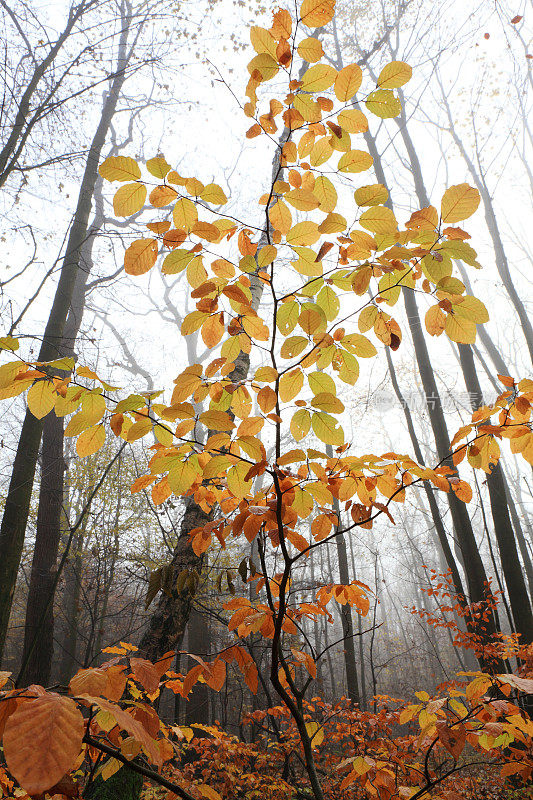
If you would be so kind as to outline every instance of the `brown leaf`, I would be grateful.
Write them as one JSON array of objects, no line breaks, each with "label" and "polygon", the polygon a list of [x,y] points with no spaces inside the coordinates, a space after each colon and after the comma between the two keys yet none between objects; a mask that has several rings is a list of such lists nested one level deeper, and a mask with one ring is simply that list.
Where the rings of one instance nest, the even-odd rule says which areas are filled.
[{"label": "brown leaf", "polygon": [[84,724],[83,717],[72,699],[53,693],[47,693],[35,699],[22,703],[7,720],[3,739],[4,751],[8,769],[24,789],[31,795],[45,792],[60,781],[72,767],[80,752],[84,733]]},{"label": "brown leaf", "polygon": [[466,729],[462,726],[449,727],[444,723],[440,722],[436,725],[439,739],[447,751],[456,759],[458,759],[464,748],[466,741]]}]

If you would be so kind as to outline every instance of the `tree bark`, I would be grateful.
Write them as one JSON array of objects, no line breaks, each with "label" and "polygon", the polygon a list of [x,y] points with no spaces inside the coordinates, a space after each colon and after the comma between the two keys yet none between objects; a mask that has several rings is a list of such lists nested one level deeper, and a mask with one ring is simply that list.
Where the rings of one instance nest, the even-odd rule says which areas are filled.
[{"label": "tree bark", "polygon": [[[360,697],[356,662],[354,630],[352,611],[350,604],[344,604],[340,608],[343,636],[343,650],[346,674],[347,696],[353,704],[359,704]],[[335,539],[337,552],[340,583],[347,586],[350,582],[346,541],[343,535],[337,535]],[[337,516],[339,526],[341,524],[340,513],[340,505],[338,500],[334,497],[333,510]],[[326,452],[329,457],[333,457],[333,449],[331,445],[326,445]]]},{"label": "tree bark", "polygon": [[[93,194],[98,176],[98,166],[125,77],[125,70],[120,66],[109,92],[104,101],[101,118],[91,144],[79,192],[76,210],[69,235],[58,284],[37,360],[41,363],[55,359],[63,352],[63,335],[79,272],[81,254],[90,232],[89,225]],[[37,420],[27,409],[16,452],[0,530],[0,660],[6,639],[14,591],[23,548],[38,454],[43,428],[43,420]],[[131,11],[122,30],[119,45],[119,64],[125,66],[124,57],[131,18]],[[55,524],[58,530],[60,514],[55,509]],[[36,565],[36,575],[43,570]],[[45,538],[50,527],[42,531]],[[51,473],[52,465],[47,466]]]},{"label": "tree bark", "polygon": [[[513,529],[508,509],[504,477],[501,464],[497,463],[487,476],[486,480],[489,496],[495,533],[515,628],[520,635],[522,644],[529,644],[533,639],[533,615],[524,577],[519,558]],[[483,395],[476,371],[471,347],[459,344],[460,359],[466,386],[470,395],[473,411],[484,404]]]},{"label": "tree bark", "polygon": [[[411,290],[403,288],[403,294],[408,321],[414,346],[417,363],[424,390],[429,417],[439,459],[450,465],[450,440],[443,411],[442,404],[423,331],[415,295]],[[447,496],[456,538],[460,549],[467,582],[469,601],[474,604],[485,599],[488,584],[485,569],[479,551],[468,513],[464,504],[450,491]],[[409,156],[416,192],[421,206],[429,205],[421,174],[420,166],[417,155],[404,123],[406,119],[399,119],[399,127]],[[374,168],[378,181],[387,186],[385,175],[378,150],[373,136],[367,131],[364,135],[369,151],[374,160]],[[485,633],[489,634],[496,629],[492,617],[487,623],[487,629]],[[387,205],[392,208],[390,196]]]}]

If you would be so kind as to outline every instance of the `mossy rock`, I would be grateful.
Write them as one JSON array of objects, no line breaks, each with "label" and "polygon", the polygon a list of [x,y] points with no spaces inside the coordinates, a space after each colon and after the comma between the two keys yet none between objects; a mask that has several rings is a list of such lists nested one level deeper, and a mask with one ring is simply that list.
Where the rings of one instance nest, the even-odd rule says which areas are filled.
[{"label": "mossy rock", "polygon": [[143,776],[124,766],[104,781],[99,775],[94,781],[83,793],[84,800],[140,800],[143,783]]}]

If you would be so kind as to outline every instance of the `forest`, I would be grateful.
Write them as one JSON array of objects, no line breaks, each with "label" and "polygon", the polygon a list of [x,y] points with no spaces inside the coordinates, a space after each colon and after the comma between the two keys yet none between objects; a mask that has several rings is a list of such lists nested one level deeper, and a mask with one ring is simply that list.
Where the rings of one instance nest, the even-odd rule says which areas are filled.
[{"label": "forest", "polygon": [[1,0],[0,186],[0,797],[32,800],[530,800],[533,796],[533,334],[531,303],[533,164],[533,1],[523,0]]}]

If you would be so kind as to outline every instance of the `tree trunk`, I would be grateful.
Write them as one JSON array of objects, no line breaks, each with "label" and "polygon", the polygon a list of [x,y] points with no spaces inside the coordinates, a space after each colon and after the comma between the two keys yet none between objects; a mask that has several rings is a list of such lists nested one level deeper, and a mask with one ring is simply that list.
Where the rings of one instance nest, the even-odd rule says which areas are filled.
[{"label": "tree trunk", "polygon": [[[405,287],[403,294],[408,321],[414,346],[417,363],[424,390],[430,423],[433,431],[438,457],[446,463],[450,463],[450,442],[440,396],[430,358],[414,293]],[[451,490],[447,495],[456,538],[458,542],[465,571],[470,603],[476,603],[486,598],[487,578],[469,517],[465,506]],[[420,167],[417,155],[404,123],[404,119],[399,121],[401,134],[409,156],[416,192],[421,206],[428,206],[429,202],[422,179]],[[388,186],[375,141],[369,131],[363,135],[374,161],[374,167],[378,181]],[[492,618],[488,622],[483,635],[492,633],[496,629]],[[393,207],[390,197],[386,205]]]},{"label": "tree trunk", "polygon": [[[354,631],[352,610],[349,604],[345,604],[340,607],[340,611],[343,635],[343,650],[346,674],[347,696],[353,704],[359,704],[360,700],[356,661]],[[337,535],[335,539],[337,552],[340,583],[347,586],[350,582],[346,542],[344,535]],[[335,497],[333,503],[333,510],[337,516],[339,526],[341,525],[340,506],[339,502]],[[331,445],[326,445],[326,452],[329,457],[333,458],[333,449]]]},{"label": "tree trunk", "polygon": [[[84,290],[89,272],[79,267],[88,246],[92,247],[93,231],[89,231],[89,220],[102,150],[112,122],[125,78],[125,69],[131,54],[126,52],[131,16],[125,17],[118,48],[117,74],[103,102],[101,117],[90,148],[61,272],[38,360],[49,361],[61,355],[72,355],[84,308]],[[15,585],[23,547],[39,446],[43,430],[43,470],[57,497],[63,478],[63,465],[50,452],[58,435],[54,411],[43,420],[38,420],[27,410],[14,463],[0,531],[0,656],[3,651]],[[45,584],[41,581],[30,586],[27,614],[30,619],[25,631],[23,667],[21,677],[31,674],[37,683],[45,683],[49,675],[53,648],[53,614],[47,614],[41,626],[37,621],[42,608],[51,603]],[[48,506],[38,518],[32,576],[51,574],[50,585],[54,582],[53,572],[58,552],[61,510],[61,504],[50,505],[44,492],[39,499]],[[71,324],[66,328],[67,314]]]},{"label": "tree trunk", "polygon": [[444,90],[442,90],[443,103],[448,117],[449,131],[457,147],[467,166],[471,176],[481,196],[487,226],[493,245],[496,266],[500,277],[518,316],[531,358],[533,362],[533,328],[527,311],[522,300],[517,291],[512,278],[507,257],[499,229],[494,204],[479,162],[476,168],[455,128],[452,113]]},{"label": "tree trunk", "polygon": [[65,619],[65,625],[61,643],[61,657],[59,669],[59,684],[67,685],[74,673],[77,663],[76,656],[78,636],[78,625],[81,589],[81,577],[83,562],[82,553],[83,547],[84,531],[81,531],[75,540],[71,556],[65,567],[65,584],[63,596],[63,604]]},{"label": "tree trunk", "polygon": [[[37,521],[37,534],[35,542],[26,611],[25,631],[22,661],[26,666],[18,678],[24,684],[39,684],[45,686],[49,684],[53,652],[54,611],[52,603],[47,603],[53,588],[61,527],[61,518],[63,506],[63,491],[65,464],[63,454],[63,418],[58,418],[53,412],[48,416],[47,425],[46,450],[43,450]],[[47,609],[42,620],[42,609]]]},{"label": "tree trunk", "polygon": [[[208,654],[210,649],[210,626],[205,614],[202,610],[194,608],[190,615],[188,626],[188,650],[192,653],[204,656]],[[210,691],[206,683],[197,683],[191,692],[185,705],[185,722],[187,726],[193,723],[210,724]]]},{"label": "tree trunk", "polygon": [[[521,643],[528,644],[533,640],[533,614],[517,550],[516,542],[507,504],[504,478],[501,464],[497,463],[487,476],[486,483],[488,488],[494,528],[513,619],[516,630],[521,636]],[[466,386],[470,395],[473,411],[484,404],[482,392],[476,371],[471,348],[467,345],[459,345],[460,359]]]}]

